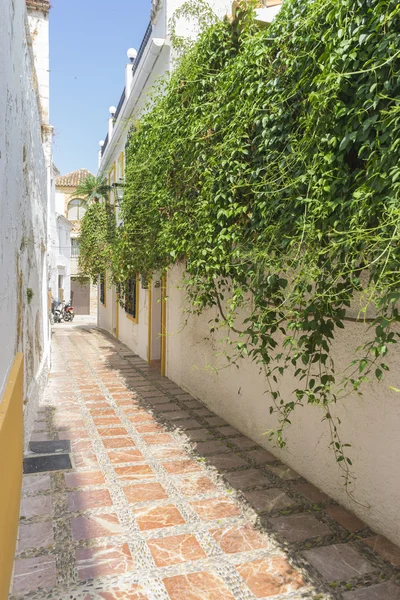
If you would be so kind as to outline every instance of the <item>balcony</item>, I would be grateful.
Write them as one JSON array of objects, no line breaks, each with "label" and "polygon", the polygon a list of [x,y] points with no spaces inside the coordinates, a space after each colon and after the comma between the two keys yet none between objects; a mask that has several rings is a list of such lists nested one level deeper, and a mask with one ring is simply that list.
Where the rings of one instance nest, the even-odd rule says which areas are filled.
[{"label": "balcony", "polygon": [[152,30],[152,26],[151,22],[150,22],[147,27],[144,37],[142,41],[136,58],[133,64],[132,69],[132,75],[134,76],[140,63],[142,57],[147,44],[151,36]]}]

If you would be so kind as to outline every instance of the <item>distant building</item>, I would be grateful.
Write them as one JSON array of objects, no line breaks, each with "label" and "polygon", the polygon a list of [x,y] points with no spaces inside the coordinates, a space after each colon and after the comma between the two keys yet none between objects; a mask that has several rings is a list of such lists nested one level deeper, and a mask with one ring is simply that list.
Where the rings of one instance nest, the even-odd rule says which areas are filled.
[{"label": "distant building", "polygon": [[[78,268],[79,246],[78,238],[80,229],[80,221],[85,213],[87,205],[86,200],[75,195],[75,191],[80,183],[91,173],[84,168],[64,175],[59,175],[56,179],[56,212],[61,226],[61,218],[70,223],[69,239],[59,244],[61,249],[65,250],[64,255],[69,254],[70,264],[68,276],[65,270],[66,279],[63,278],[64,270],[59,273],[59,283],[63,285],[64,298],[67,302],[71,297],[76,314],[89,315],[97,315],[97,286],[92,284],[89,279],[78,278]],[[66,226],[60,234],[63,240],[66,236]]]}]

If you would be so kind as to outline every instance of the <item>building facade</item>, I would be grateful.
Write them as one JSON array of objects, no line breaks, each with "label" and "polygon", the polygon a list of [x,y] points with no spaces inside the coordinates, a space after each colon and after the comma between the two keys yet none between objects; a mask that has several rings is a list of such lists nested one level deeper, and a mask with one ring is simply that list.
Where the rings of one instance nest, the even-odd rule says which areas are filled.
[{"label": "building facade", "polygon": [[30,436],[40,397],[47,381],[50,359],[50,336],[48,302],[48,264],[51,259],[49,214],[51,209],[53,172],[52,159],[52,128],[49,121],[49,44],[48,40],[49,0],[0,0],[0,109],[2,117],[0,123],[0,270],[2,285],[0,296],[0,326],[2,341],[0,348],[0,479],[2,483],[0,494],[0,598],[7,598],[16,542],[22,477],[22,462],[23,450]]},{"label": "building facade", "polygon": [[[129,294],[133,295],[136,312],[133,318],[119,302],[115,289],[107,286],[107,275],[104,279],[99,309],[99,325],[125,343],[137,354],[150,362],[161,358],[161,373],[166,375],[241,432],[263,446],[299,474],[356,514],[373,528],[396,543],[400,543],[400,527],[397,516],[398,499],[400,495],[400,479],[392,473],[399,451],[400,405],[396,392],[376,383],[370,383],[362,398],[355,395],[335,407],[335,413],[341,422],[341,436],[352,441],[351,455],[354,475],[353,497],[349,495],[330,445],[330,433],[315,407],[306,406],[296,411],[296,420],[286,433],[287,446],[282,450],[270,444],[266,432],[277,427],[276,417],[269,414],[270,402],[265,393],[265,380],[257,364],[245,359],[241,360],[239,369],[229,366],[218,338],[210,336],[209,322],[215,315],[212,310],[188,317],[185,295],[181,288],[184,271],[182,266],[173,266],[164,281],[156,273],[147,288],[139,280],[129,283]],[[108,177],[111,185],[124,180],[124,151],[130,119],[138,118],[149,89],[159,74],[174,65],[166,31],[161,28],[170,5],[166,1],[160,10],[158,3],[153,3],[153,19],[133,66],[133,81],[128,66],[126,88],[116,112],[109,122],[109,132],[100,156],[100,173]],[[362,341],[368,327],[362,322],[357,322],[357,306],[352,317],[333,345],[333,357],[338,370],[352,362],[353,339]],[[271,1],[258,11],[257,19],[268,22],[280,9],[279,2]],[[293,374],[287,373],[283,379],[281,393],[290,396],[296,385]],[[388,362],[392,373],[396,373],[400,358],[400,349],[395,347]],[[165,296],[168,302],[159,302]]]},{"label": "building facade", "polygon": [[59,270],[56,290],[59,298],[67,301],[72,300],[76,314],[87,315],[97,315],[97,286],[92,284],[89,279],[79,277],[78,263],[79,253],[79,244],[78,239],[80,228],[80,221],[86,211],[86,200],[76,196],[75,192],[78,186],[91,173],[85,169],[80,169],[65,175],[58,175],[56,179],[56,189],[55,198],[57,219],[59,223],[69,222],[69,233],[64,226],[63,232],[60,231],[60,253],[63,249],[63,255],[69,264],[68,268]]},{"label": "building facade", "polygon": [[[183,4],[183,0],[153,0],[151,8],[150,21],[136,56],[132,53],[132,62],[126,65],[125,76],[125,86],[117,107],[111,111],[108,123],[108,131],[99,153],[99,175],[106,178],[111,187],[124,182],[125,172],[125,149],[132,123],[139,118],[148,101],[150,91],[158,79],[173,69],[176,58],[169,36],[169,24],[177,9]],[[98,320],[100,326],[125,343],[135,352],[157,367],[164,376],[166,372],[165,332],[166,328],[166,303],[161,301],[166,292],[166,281],[156,272],[150,283],[137,279],[125,283],[124,298],[120,297],[115,287],[108,284],[107,274],[101,279],[99,290]],[[188,19],[177,19],[175,30],[176,35],[187,37],[194,37],[193,23]],[[210,3],[215,13],[222,17],[231,10],[231,2],[224,0],[215,0]],[[116,186],[110,194],[110,201],[117,209],[119,189]]]}]

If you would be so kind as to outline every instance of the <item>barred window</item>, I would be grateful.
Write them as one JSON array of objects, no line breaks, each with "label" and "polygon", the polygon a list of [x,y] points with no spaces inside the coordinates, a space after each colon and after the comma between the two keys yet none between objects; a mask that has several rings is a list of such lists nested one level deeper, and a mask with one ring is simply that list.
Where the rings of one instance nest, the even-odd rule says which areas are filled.
[{"label": "barred window", "polygon": [[137,305],[138,301],[137,294],[137,287],[138,289],[137,283],[138,281],[137,276],[127,280],[125,288],[125,312],[129,315],[134,319],[137,319]]},{"label": "barred window", "polygon": [[101,275],[100,278],[100,301],[104,306],[105,304],[106,293],[105,286],[105,275]]}]

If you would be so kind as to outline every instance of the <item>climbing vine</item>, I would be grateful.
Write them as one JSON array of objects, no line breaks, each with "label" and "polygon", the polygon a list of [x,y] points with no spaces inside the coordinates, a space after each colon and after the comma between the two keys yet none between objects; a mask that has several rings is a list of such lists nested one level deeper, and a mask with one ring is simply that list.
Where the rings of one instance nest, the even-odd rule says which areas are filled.
[{"label": "climbing vine", "polygon": [[[400,4],[395,0],[286,0],[279,15],[269,27],[260,27],[248,2],[241,2],[235,20],[226,19],[209,26],[188,51],[130,139],[124,197],[121,208],[122,225],[118,228],[112,255],[114,280],[119,281],[138,271],[147,274],[185,260],[185,286],[192,311],[199,313],[212,306],[218,311],[210,330],[230,328],[228,360],[234,362],[246,355],[258,363],[265,374],[272,412],[279,416],[279,426],[270,434],[280,446],[285,446],[285,429],[291,422],[297,409],[307,403],[320,408],[331,432],[332,447],[348,485],[351,462],[346,443],[341,439],[334,404],[350,392],[358,392],[367,378],[383,379],[389,347],[398,340],[400,285],[398,271],[400,256],[399,222],[400,212]],[[354,359],[345,370],[336,367],[331,347],[355,305],[359,307],[360,339],[354,342]],[[294,374],[297,384],[289,398],[283,395],[280,383],[286,372]],[[238,317],[244,309],[248,314],[244,320]]]},{"label": "climbing vine", "polygon": [[90,277],[95,284],[99,276],[104,274],[111,264],[112,250],[112,246],[115,236],[115,217],[113,207],[106,201],[103,202],[92,202],[88,207],[81,221],[80,232],[78,238],[80,246],[80,252],[78,260],[79,274],[80,277]]}]

